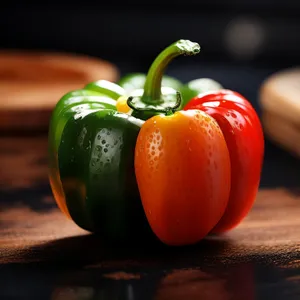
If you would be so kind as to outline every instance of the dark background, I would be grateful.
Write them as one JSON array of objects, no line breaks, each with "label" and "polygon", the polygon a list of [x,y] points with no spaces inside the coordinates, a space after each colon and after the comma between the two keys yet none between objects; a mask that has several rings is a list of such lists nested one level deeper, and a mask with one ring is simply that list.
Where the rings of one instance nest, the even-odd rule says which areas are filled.
[{"label": "dark background", "polygon": [[[57,0],[40,3],[19,1],[6,2],[0,10],[0,49],[29,49],[84,54],[94,56],[111,61],[118,67],[122,76],[129,72],[147,72],[152,61],[161,50],[178,39],[189,39],[202,45],[200,54],[194,57],[178,57],[169,66],[167,73],[185,82],[200,77],[210,77],[220,82],[224,87],[238,91],[248,98],[260,114],[259,97],[259,89],[264,80],[274,72],[300,64],[300,1],[292,0],[253,0],[241,1],[235,0],[179,1],[120,1],[84,1],[70,2]],[[272,144],[266,136],[266,151],[261,186],[275,186],[282,185],[297,186],[300,173],[299,160]]]},{"label": "dark background", "polygon": [[200,1],[194,0],[177,2],[173,1],[124,1],[120,3],[113,1],[83,1],[71,2],[54,0],[50,2],[36,3],[25,2],[20,0],[7,3],[0,9],[1,48],[18,48],[41,49],[75,52],[98,56],[114,61],[127,61],[136,64],[141,68],[145,68],[161,48],[180,38],[189,39],[199,42],[202,47],[202,54],[196,58],[197,62],[243,62],[267,65],[292,65],[299,62],[300,40],[300,2],[295,0],[280,1],[276,0],[252,1],[222,0]]}]

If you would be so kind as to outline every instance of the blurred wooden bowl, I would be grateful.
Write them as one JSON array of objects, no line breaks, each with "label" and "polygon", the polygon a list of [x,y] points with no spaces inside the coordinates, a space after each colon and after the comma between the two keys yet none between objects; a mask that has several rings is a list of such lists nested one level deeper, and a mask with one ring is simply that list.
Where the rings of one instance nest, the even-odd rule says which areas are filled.
[{"label": "blurred wooden bowl", "polygon": [[300,67],[283,70],[272,75],[264,81],[261,87],[259,95],[259,101],[262,111],[262,122],[266,136],[267,136],[283,148],[299,157],[300,157]]},{"label": "blurred wooden bowl", "polygon": [[111,81],[117,81],[119,74],[117,67],[110,62],[97,58],[81,55],[57,53],[50,53],[23,51],[7,51],[0,51],[0,130],[28,130],[37,129],[42,130],[48,128],[51,113],[56,103],[65,93],[82,87],[89,82],[103,79]]}]

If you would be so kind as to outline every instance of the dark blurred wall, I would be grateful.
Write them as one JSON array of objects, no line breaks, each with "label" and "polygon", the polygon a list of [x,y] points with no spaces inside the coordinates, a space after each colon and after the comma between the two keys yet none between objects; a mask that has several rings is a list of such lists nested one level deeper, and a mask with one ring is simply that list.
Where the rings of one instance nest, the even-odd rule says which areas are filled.
[{"label": "dark blurred wall", "polygon": [[41,4],[25,3],[19,0],[3,4],[0,10],[0,48],[42,49],[82,53],[101,57],[114,61],[133,61],[140,65],[153,59],[160,49],[180,38],[190,39],[199,42],[202,47],[200,61],[219,61],[283,65],[289,65],[298,64],[300,59],[300,1],[282,0],[245,1],[231,0],[223,1],[219,0],[201,1],[194,0],[177,2],[173,1],[130,1],[119,3],[115,1],[84,1],[72,3],[57,0]]}]

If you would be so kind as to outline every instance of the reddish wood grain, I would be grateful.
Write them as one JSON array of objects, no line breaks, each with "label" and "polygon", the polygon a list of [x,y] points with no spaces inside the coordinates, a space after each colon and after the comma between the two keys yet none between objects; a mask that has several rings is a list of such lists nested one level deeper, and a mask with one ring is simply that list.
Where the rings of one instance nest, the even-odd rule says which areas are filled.
[{"label": "reddish wood grain", "polygon": [[57,102],[63,95],[72,90],[79,89],[83,87],[90,82],[102,79],[112,81],[116,81],[119,77],[119,71],[114,64],[105,60],[99,58],[69,53],[48,53],[32,51],[2,50],[0,53],[0,91],[1,95],[0,106],[0,128],[7,130],[38,130],[42,129],[47,130],[48,123],[50,118],[51,112]]}]

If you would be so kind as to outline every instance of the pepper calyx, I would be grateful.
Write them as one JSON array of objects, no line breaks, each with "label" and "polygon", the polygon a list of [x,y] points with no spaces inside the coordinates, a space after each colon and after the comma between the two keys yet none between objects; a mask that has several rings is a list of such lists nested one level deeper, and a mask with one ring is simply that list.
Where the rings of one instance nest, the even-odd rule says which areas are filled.
[{"label": "pepper calyx", "polygon": [[149,112],[155,112],[159,113],[160,112],[166,114],[172,112],[174,112],[180,107],[182,99],[180,92],[173,89],[169,87],[161,87],[161,95],[159,99],[151,99],[148,103],[143,95],[144,89],[136,90],[127,100],[127,105],[132,109],[136,111]]}]

